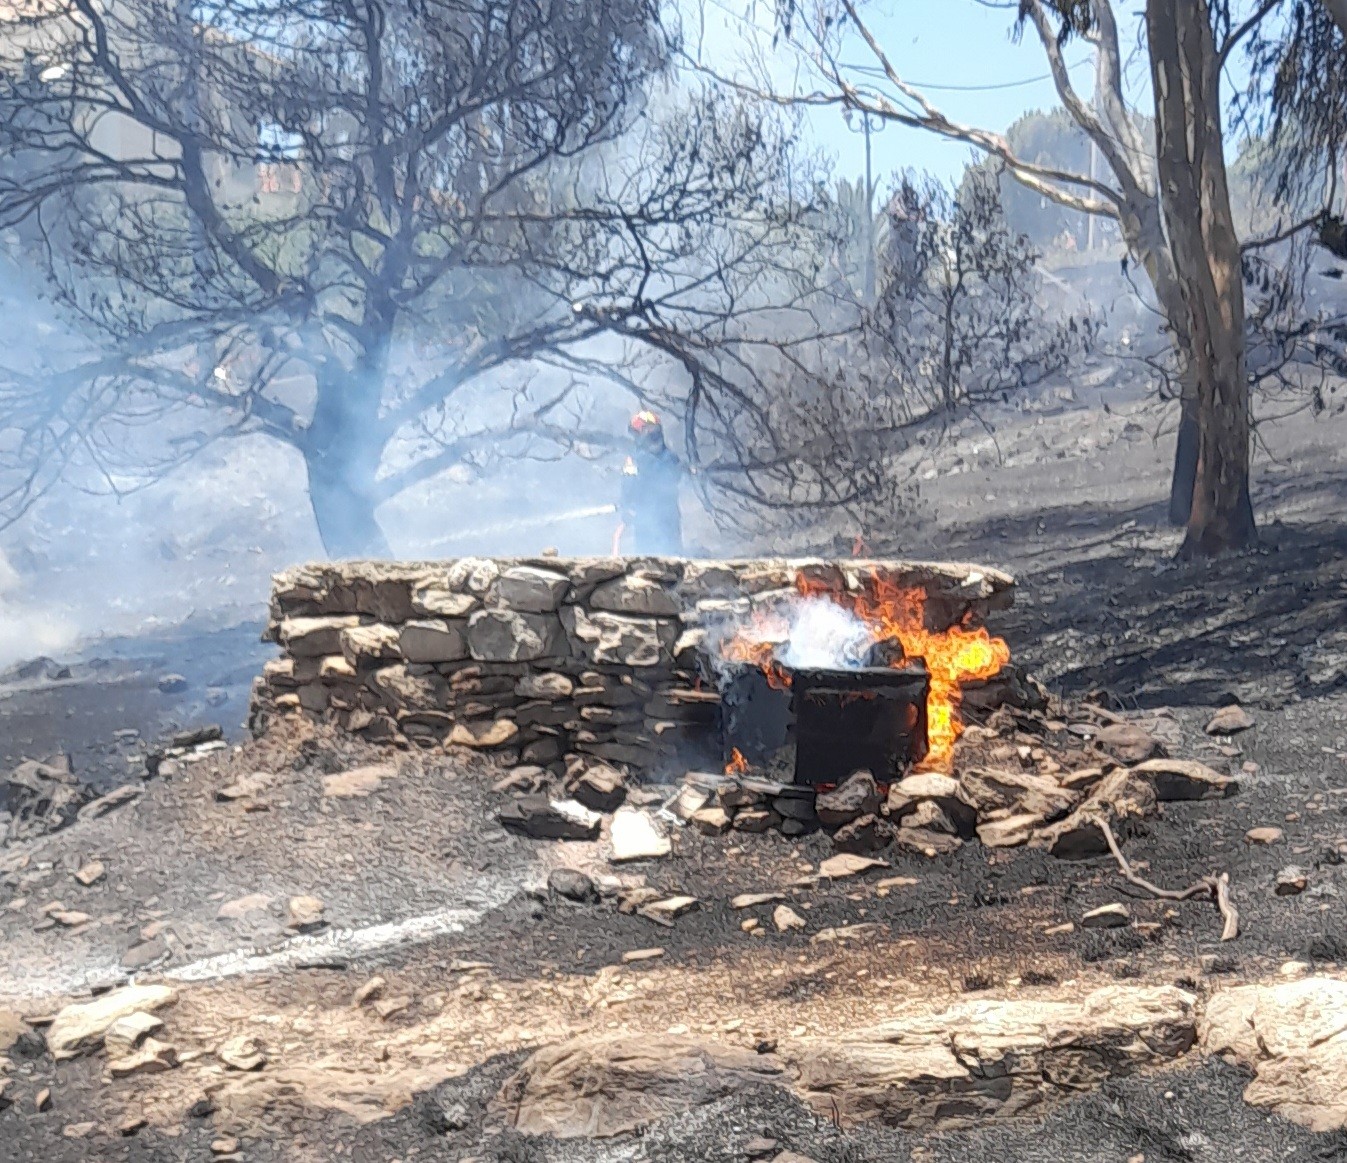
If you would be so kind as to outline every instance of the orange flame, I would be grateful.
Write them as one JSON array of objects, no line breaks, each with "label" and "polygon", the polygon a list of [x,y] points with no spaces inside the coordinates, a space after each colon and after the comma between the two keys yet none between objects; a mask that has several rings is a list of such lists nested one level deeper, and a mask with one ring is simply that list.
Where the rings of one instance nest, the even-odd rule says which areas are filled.
[{"label": "orange flame", "polygon": [[[919,766],[921,770],[951,771],[954,745],[964,728],[958,712],[965,683],[995,676],[1010,660],[1009,646],[982,627],[955,626],[943,631],[931,631],[925,624],[926,591],[920,587],[899,588],[872,570],[866,591],[855,594],[838,592],[825,581],[797,574],[796,589],[804,596],[823,597],[849,608],[869,626],[877,643],[899,643],[902,656],[891,663],[895,668],[915,659],[923,660],[931,680],[927,702],[927,755]],[[757,666],[767,674],[769,685],[781,690],[790,685],[790,677],[775,657],[776,647],[786,640],[789,628],[784,619],[758,618],[752,627],[721,644],[724,658]]]},{"label": "orange flame", "polygon": [[791,676],[775,658],[776,647],[787,640],[789,629],[786,620],[761,612],[755,619],[751,629],[740,633],[722,643],[721,650],[722,657],[729,661],[745,663],[758,668],[765,674],[769,687],[776,690],[785,690],[791,686]]},{"label": "orange flame", "polygon": [[731,758],[724,768],[725,775],[743,775],[748,773],[749,769],[748,761],[737,748],[732,748]]},{"label": "orange flame", "polygon": [[871,573],[872,592],[851,597],[856,614],[875,629],[877,641],[899,641],[906,659],[923,659],[930,677],[927,711],[928,754],[919,766],[924,770],[950,771],[954,744],[964,729],[958,711],[962,699],[961,688],[967,682],[994,677],[1010,660],[1010,649],[1003,639],[991,636],[984,627],[955,626],[938,632],[927,629],[924,618],[926,594],[920,587],[900,588]]}]

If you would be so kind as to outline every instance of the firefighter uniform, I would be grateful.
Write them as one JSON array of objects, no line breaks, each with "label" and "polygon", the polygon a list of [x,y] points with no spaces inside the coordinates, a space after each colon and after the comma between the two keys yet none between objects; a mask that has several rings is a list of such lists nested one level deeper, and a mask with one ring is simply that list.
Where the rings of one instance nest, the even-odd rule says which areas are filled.
[{"label": "firefighter uniform", "polygon": [[643,412],[632,418],[630,429],[635,445],[624,462],[619,512],[623,527],[632,533],[632,551],[639,555],[681,555],[683,551],[679,499],[679,486],[683,467],[665,443],[661,424],[653,413]]}]

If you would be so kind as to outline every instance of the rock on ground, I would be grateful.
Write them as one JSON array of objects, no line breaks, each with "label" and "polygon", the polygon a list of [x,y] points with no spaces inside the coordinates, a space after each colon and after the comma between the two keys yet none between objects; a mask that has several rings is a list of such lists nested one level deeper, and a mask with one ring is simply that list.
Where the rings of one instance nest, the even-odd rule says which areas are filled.
[{"label": "rock on ground", "polygon": [[173,1004],[178,997],[174,990],[164,985],[137,985],[114,990],[88,1003],[69,1006],[59,1012],[46,1033],[48,1049],[56,1059],[67,1059],[95,1049],[101,1044],[108,1029],[119,1019],[138,1012],[151,1012]]},{"label": "rock on ground", "polygon": [[912,1130],[951,1129],[975,1125],[989,1116],[1014,1117],[1121,1075],[1176,1058],[1191,1048],[1195,1037],[1194,996],[1172,987],[1104,986],[1078,999],[992,999],[961,1001],[938,1013],[915,1007],[878,1026],[838,1038],[809,1039],[781,1053],[798,1072],[797,1090],[819,1113],[845,1119],[877,1119]]},{"label": "rock on ground", "polygon": [[1205,732],[1210,735],[1232,735],[1252,728],[1255,724],[1252,717],[1243,707],[1233,704],[1222,708],[1216,712],[1206,725]]},{"label": "rock on ground", "polygon": [[732,1046],[676,1036],[627,1036],[608,1038],[581,1037],[536,1051],[508,1081],[493,1104],[496,1111],[522,1133],[566,1138],[615,1136],[676,1113],[706,1105],[752,1084],[776,1080],[782,1072],[777,1058]]},{"label": "rock on ground", "polygon": [[363,798],[378,790],[384,780],[396,777],[396,767],[392,764],[372,764],[350,769],[346,771],[323,777],[323,796],[330,798]]},{"label": "rock on ground", "polygon": [[1243,1092],[1247,1103],[1269,1107],[1285,1117],[1318,1133],[1347,1128],[1347,981],[1317,975],[1293,981],[1241,986],[1219,992],[1208,1001],[1200,1026],[1201,1046],[1205,1052],[1230,1058],[1256,1075]]},{"label": "rock on ground", "polygon": [[510,831],[537,839],[590,840],[597,838],[601,825],[601,816],[575,801],[552,801],[544,793],[530,793],[518,797],[500,811],[498,818],[502,826]]},{"label": "rock on ground", "polygon": [[1173,987],[1105,986],[1076,999],[969,999],[940,1010],[910,1004],[884,1024],[840,1036],[795,1039],[764,1055],[721,1042],[674,1035],[581,1036],[534,1052],[504,1085],[493,1103],[494,1112],[524,1133],[562,1138],[614,1136],[762,1083],[790,1088],[824,1117],[878,1121],[916,1131],[974,1126],[989,1116],[1016,1117],[1119,1076],[1176,1059],[1193,1045],[1197,1031],[1193,996]]},{"label": "rock on ground", "polygon": [[1150,782],[1160,802],[1196,800],[1220,798],[1234,793],[1239,786],[1235,780],[1198,761],[1166,758],[1147,760],[1133,768],[1134,772],[1143,776]]},{"label": "rock on ground", "polygon": [[669,855],[671,851],[671,840],[659,827],[649,813],[639,809],[624,807],[617,810],[612,819],[610,836],[612,847],[612,861],[619,862],[661,858]]}]

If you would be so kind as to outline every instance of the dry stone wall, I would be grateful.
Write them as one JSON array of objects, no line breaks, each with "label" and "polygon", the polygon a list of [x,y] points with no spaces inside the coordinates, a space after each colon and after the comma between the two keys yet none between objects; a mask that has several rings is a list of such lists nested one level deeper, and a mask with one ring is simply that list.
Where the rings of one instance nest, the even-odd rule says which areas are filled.
[{"label": "dry stone wall", "polygon": [[979,566],[933,563],[800,559],[721,561],[654,558],[539,558],[525,559],[472,558],[416,563],[353,562],[306,565],[276,575],[266,636],[282,649],[254,685],[251,725],[259,733],[279,714],[303,714],[369,738],[427,748],[460,746],[493,752],[506,761],[564,770],[568,758],[592,758],[647,773],[696,744],[718,750],[719,697],[702,679],[698,663],[709,625],[750,614],[794,591],[798,574],[840,592],[860,590],[876,577],[885,584],[925,588],[927,621],[934,630],[951,626],[971,611],[981,617],[1010,604],[1014,581],[1005,574]]}]

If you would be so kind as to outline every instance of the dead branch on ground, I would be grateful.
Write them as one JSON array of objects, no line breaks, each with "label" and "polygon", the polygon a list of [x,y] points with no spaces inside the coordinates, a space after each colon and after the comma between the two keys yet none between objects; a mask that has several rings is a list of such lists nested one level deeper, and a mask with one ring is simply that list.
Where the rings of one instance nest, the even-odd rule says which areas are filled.
[{"label": "dead branch on ground", "polygon": [[1106,819],[1093,815],[1092,820],[1100,829],[1119,868],[1121,874],[1126,881],[1159,899],[1181,901],[1204,895],[1215,901],[1223,919],[1222,942],[1234,939],[1239,934],[1239,914],[1229,895],[1229,874],[1225,872],[1205,877],[1183,890],[1169,890],[1158,887],[1135,872],[1121,850],[1116,837]]}]

